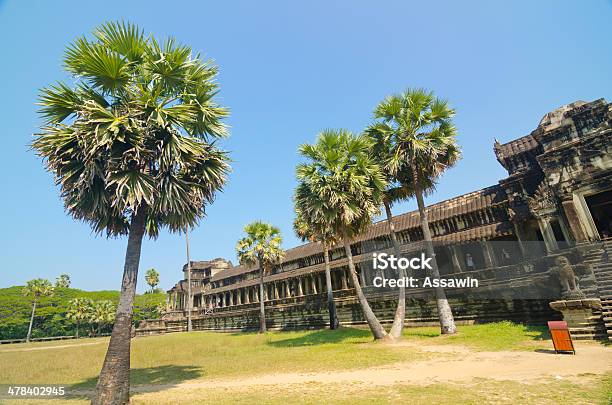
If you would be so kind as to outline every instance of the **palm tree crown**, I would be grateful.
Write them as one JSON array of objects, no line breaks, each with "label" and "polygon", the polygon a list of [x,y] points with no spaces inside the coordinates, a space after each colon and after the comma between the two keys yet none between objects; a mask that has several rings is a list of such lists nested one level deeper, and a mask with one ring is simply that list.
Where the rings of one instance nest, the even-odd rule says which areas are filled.
[{"label": "palm tree crown", "polygon": [[159,284],[159,272],[157,272],[154,268],[150,268],[145,274],[145,280],[147,284],[151,287],[151,291],[153,291],[155,287]]},{"label": "palm tree crown", "polygon": [[26,285],[22,289],[22,294],[25,296],[29,296],[36,300],[37,300],[41,297],[54,295],[54,288],[49,280],[39,278],[28,281]]},{"label": "palm tree crown", "polygon": [[112,301],[108,300],[100,300],[94,302],[93,306],[91,307],[90,318],[89,320],[94,323],[103,324],[107,324],[112,323],[115,319],[115,306]]},{"label": "palm tree crown", "polygon": [[259,270],[265,272],[270,271],[272,265],[280,262],[284,256],[284,251],[281,246],[282,240],[279,229],[267,223],[259,221],[256,221],[245,226],[244,231],[248,235],[239,240],[236,246],[237,255],[240,263],[246,265],[260,265],[264,267]]},{"label": "palm tree crown", "polygon": [[356,136],[345,130],[324,130],[319,136],[315,145],[305,144],[300,147],[300,153],[309,160],[297,166],[296,174],[300,183],[296,191],[296,205],[302,210],[302,216],[318,223],[324,223],[338,236],[351,238],[362,232],[371,223],[372,217],[378,214],[386,184],[385,179],[379,166],[368,156],[373,142],[365,135]]},{"label": "palm tree crown", "polygon": [[425,192],[432,191],[438,177],[449,167],[455,164],[460,157],[460,150],[456,141],[456,129],[452,123],[452,119],[455,113],[445,100],[434,97],[433,93],[420,89],[410,89],[401,94],[389,96],[378,105],[374,112],[374,117],[380,120],[373,128],[372,134],[388,138],[387,142],[388,146],[386,151],[388,158],[385,163],[389,169],[389,173],[405,185],[410,183],[413,175],[410,171],[414,170],[419,182],[418,186]]},{"label": "palm tree crown", "polygon": [[122,23],[106,23],[95,30],[92,39],[80,38],[67,49],[64,61],[65,69],[75,77],[75,85],[59,83],[42,90],[40,97],[41,113],[47,124],[32,143],[32,148],[45,160],[47,168],[54,174],[67,210],[76,218],[90,223],[96,232],[114,236],[128,233],[130,215],[143,208],[147,211],[146,234],[155,237],[162,226],[176,232],[194,226],[204,214],[204,207],[223,186],[229,168],[227,154],[217,148],[209,139],[227,136],[228,131],[221,121],[229,112],[212,100],[217,91],[215,66],[192,53],[191,49],[170,39],[161,44],[134,25]]},{"label": "palm tree crown", "polygon": [[68,311],[66,313],[66,318],[80,322],[85,320],[89,318],[91,310],[93,306],[93,302],[90,298],[77,297],[69,301]]}]

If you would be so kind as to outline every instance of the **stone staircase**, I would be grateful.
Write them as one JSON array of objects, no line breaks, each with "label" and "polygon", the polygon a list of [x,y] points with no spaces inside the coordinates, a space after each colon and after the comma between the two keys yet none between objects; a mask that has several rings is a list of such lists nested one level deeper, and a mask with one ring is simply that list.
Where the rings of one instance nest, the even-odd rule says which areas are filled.
[{"label": "stone staircase", "polygon": [[588,254],[585,261],[590,262],[592,266],[598,288],[599,296],[602,305],[601,314],[607,333],[607,338],[612,341],[612,238],[602,240],[602,251],[597,254],[595,252]]}]

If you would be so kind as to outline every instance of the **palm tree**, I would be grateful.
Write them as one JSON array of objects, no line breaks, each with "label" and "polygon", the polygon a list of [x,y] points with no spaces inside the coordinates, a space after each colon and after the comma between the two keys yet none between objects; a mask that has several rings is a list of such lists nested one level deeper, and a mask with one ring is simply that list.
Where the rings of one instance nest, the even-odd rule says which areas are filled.
[{"label": "palm tree", "polygon": [[[434,252],[433,244],[422,194],[433,191],[436,181],[447,168],[455,164],[460,157],[460,151],[456,141],[456,129],[451,122],[454,112],[447,102],[436,97],[430,92],[420,89],[410,89],[403,93],[387,97],[376,107],[374,114],[385,133],[389,134],[391,155],[388,164],[391,173],[410,182],[417,201],[421,227],[424,237],[427,255],[432,258],[432,275],[435,279],[440,277]],[[435,293],[442,334],[454,334],[456,330],[452,311],[443,288],[436,288]]]},{"label": "palm tree", "polygon": [[318,242],[322,243],[325,266],[325,273],[329,319],[329,325],[330,329],[337,329],[339,325],[335,303],[333,297],[333,292],[329,254],[330,246],[334,240],[330,229],[323,223],[314,221],[314,218],[310,218],[302,214],[304,208],[300,207],[301,204],[315,204],[318,202],[314,193],[307,193],[308,197],[301,194],[306,192],[307,185],[301,183],[296,190],[296,195],[294,199],[296,203],[296,218],[294,222],[294,231],[303,241]]},{"label": "palm tree", "polygon": [[91,307],[89,321],[93,324],[95,323],[97,326],[95,332],[96,335],[100,335],[101,330],[105,325],[114,323],[115,318],[115,314],[116,308],[112,301],[108,300],[98,300],[100,301],[95,301]]},{"label": "palm tree", "polygon": [[[366,129],[365,134],[373,139],[374,146],[372,150],[372,154],[379,165],[387,181],[387,187],[383,196],[383,204],[385,211],[389,233],[393,248],[395,257],[401,257],[401,250],[393,222],[392,205],[408,198],[414,194],[412,188],[405,183],[401,182],[397,172],[402,173],[402,171],[397,171],[392,169],[391,165],[393,154],[391,137],[391,133],[388,126],[384,124],[372,124]],[[389,333],[392,337],[397,339],[401,337],[404,325],[406,309],[405,296],[405,284],[399,285],[398,301],[393,323]],[[403,278],[406,276],[404,268],[399,268],[399,277]]]},{"label": "palm tree", "polygon": [[79,297],[73,299],[69,301],[69,306],[66,315],[67,318],[75,321],[76,325],[76,338],[79,339],[79,331],[81,323],[86,320],[90,318],[91,311],[93,304],[93,300],[86,298]]},{"label": "palm tree", "polygon": [[307,209],[302,212],[303,217],[313,218],[326,224],[343,244],[348,262],[349,271],[362,311],[375,339],[385,339],[390,338],[373,312],[362,290],[353,260],[350,243],[353,238],[363,232],[371,223],[373,215],[378,214],[386,184],[385,179],[378,165],[370,158],[369,153],[373,145],[371,139],[364,135],[356,136],[345,130],[326,130],[320,133],[315,145],[305,144],[300,147],[299,151],[308,161],[299,165],[296,171],[298,180],[306,185],[307,192],[316,194],[316,198],[326,204],[301,204],[299,197],[296,204]]},{"label": "palm tree", "polygon": [[67,274],[61,274],[60,276],[56,278],[55,287],[56,288],[69,288],[71,283],[70,276]]},{"label": "palm tree", "polygon": [[159,274],[154,268],[150,268],[145,274],[145,279],[146,283],[151,287],[150,292],[153,293],[155,292],[155,288],[159,283]]},{"label": "palm tree", "polygon": [[25,287],[23,287],[22,292],[23,296],[28,296],[32,298],[32,311],[27,334],[26,338],[26,342],[30,342],[32,331],[33,322],[38,301],[42,297],[50,296],[54,294],[54,289],[52,285],[48,280],[39,278],[28,281]]},{"label": "palm tree", "polygon": [[245,226],[244,230],[247,236],[239,240],[236,246],[237,254],[240,264],[249,266],[258,265],[260,278],[259,289],[260,315],[260,327],[259,332],[263,334],[266,330],[266,324],[264,302],[265,298],[264,289],[264,275],[270,273],[274,265],[280,263],[285,254],[281,247],[282,241],[279,229],[267,223],[256,221]]},{"label": "palm tree", "polygon": [[228,136],[228,132],[222,120],[229,112],[214,101],[218,88],[214,80],[218,69],[208,61],[203,60],[188,47],[169,39],[161,44],[134,25],[110,22],[98,27],[91,38],[79,38],[67,49],[64,62],[67,71],[74,76],[74,84],[59,83],[41,91],[40,99],[41,113],[46,123],[31,145],[43,159],[48,170],[53,173],[68,212],[76,219],[89,223],[95,232],[110,237],[128,235],[120,298],[112,334],[93,400],[93,404],[124,403],[129,401],[130,342],[134,301],[143,235],[155,238],[164,226],[171,232],[179,232],[196,225],[205,213],[205,206],[213,201],[216,192],[222,189],[229,169],[227,153],[218,149],[212,139]]}]

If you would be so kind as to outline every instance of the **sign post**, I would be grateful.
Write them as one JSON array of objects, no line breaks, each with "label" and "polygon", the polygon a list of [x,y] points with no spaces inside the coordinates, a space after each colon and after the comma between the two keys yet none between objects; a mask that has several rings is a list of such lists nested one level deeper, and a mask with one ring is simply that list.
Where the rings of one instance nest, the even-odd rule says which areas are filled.
[{"label": "sign post", "polygon": [[555,351],[555,353],[564,352],[572,352],[575,356],[575,350],[568,326],[566,321],[548,321],[548,327],[551,334],[552,339]]}]

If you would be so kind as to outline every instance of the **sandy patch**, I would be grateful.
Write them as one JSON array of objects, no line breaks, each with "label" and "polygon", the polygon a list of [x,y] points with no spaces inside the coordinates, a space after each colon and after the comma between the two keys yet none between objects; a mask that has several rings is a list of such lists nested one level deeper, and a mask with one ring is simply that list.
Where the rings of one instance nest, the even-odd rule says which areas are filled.
[{"label": "sandy patch", "polygon": [[[612,370],[612,350],[597,343],[584,342],[578,345],[576,355],[555,354],[551,351],[523,352],[502,351],[494,352],[474,351],[461,346],[413,346],[418,350],[445,354],[442,358],[406,363],[397,363],[385,366],[348,371],[305,373],[282,373],[235,379],[212,379],[168,385],[167,388],[185,389],[200,388],[243,388],[251,386],[281,385],[315,383],[362,383],[370,385],[392,385],[397,383],[416,384],[424,385],[433,383],[452,382],[466,382],[477,378],[512,381],[524,383],[540,383],[547,378],[564,379],[586,374],[601,374]],[[160,385],[132,386],[133,392],[146,392],[163,389]]]}]

